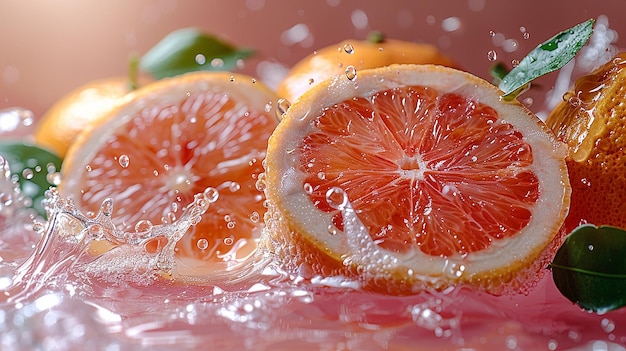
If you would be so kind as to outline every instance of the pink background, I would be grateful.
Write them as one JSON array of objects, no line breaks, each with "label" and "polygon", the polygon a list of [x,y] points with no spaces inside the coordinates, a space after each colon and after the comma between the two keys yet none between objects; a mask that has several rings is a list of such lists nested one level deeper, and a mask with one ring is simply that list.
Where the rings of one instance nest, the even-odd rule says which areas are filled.
[{"label": "pink background", "polygon": [[[626,47],[626,4],[623,0],[601,1],[497,1],[493,0],[421,1],[401,0],[375,1],[336,0],[301,1],[275,0],[186,1],[168,0],[99,1],[95,0],[32,0],[28,1],[1,1],[0,6],[0,109],[15,106],[27,107],[39,116],[57,99],[75,87],[93,79],[126,74],[126,59],[132,51],[142,55],[161,38],[175,29],[194,26],[219,36],[238,46],[252,47],[258,51],[257,57],[246,64],[242,72],[257,76],[256,63],[266,61],[289,67],[314,50],[350,38],[363,39],[372,29],[381,30],[389,37],[435,44],[469,71],[487,79],[491,63],[486,56],[491,49],[498,53],[498,59],[507,62],[521,58],[537,44],[564,29],[598,15],[608,15],[610,27],[623,34],[618,43],[619,47]],[[517,42],[516,50],[508,52],[490,36],[491,30]],[[303,41],[289,43],[287,32],[297,24]],[[259,77],[272,87],[280,77],[280,71],[271,77]],[[524,39],[522,26],[529,37]]]}]

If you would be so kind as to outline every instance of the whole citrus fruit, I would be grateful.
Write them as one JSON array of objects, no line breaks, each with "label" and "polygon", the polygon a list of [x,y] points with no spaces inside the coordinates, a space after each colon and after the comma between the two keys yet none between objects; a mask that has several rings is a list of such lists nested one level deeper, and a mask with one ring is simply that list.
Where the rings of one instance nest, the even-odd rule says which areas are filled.
[{"label": "whole citrus fruit", "polygon": [[115,208],[112,218],[118,227],[131,232],[140,223],[160,224],[175,221],[182,213],[183,208],[194,201],[194,195],[210,191],[215,200],[202,216],[202,220],[190,229],[176,244],[176,274],[183,276],[202,276],[212,273],[212,266],[254,251],[263,224],[262,217],[265,211],[263,194],[256,189],[257,176],[263,169],[261,164],[265,156],[268,137],[278,123],[271,107],[276,98],[272,91],[250,77],[229,73],[202,72],[186,74],[153,82],[125,96],[124,101],[84,131],[70,148],[63,165],[59,193],[64,197],[73,199],[80,210],[96,213],[105,199],[112,198]]},{"label": "whole citrus fruit", "polygon": [[411,63],[416,64],[438,64],[453,67],[457,67],[455,63],[443,54],[434,46],[429,44],[404,41],[384,38],[378,33],[372,33],[367,40],[360,40],[352,39],[343,41],[337,44],[325,47],[304,58],[291,68],[287,75],[277,88],[277,92],[280,98],[293,102],[306,91],[318,83],[333,76],[340,74],[353,75],[363,69],[381,67],[393,64]]},{"label": "whole citrus fruit", "polygon": [[564,228],[569,232],[580,224],[589,223],[597,225],[609,225],[626,228],[626,157],[624,153],[626,143],[626,53],[622,53],[589,75],[579,78],[572,90],[565,95],[564,99],[548,116],[546,123],[554,131],[558,138],[569,145],[567,164],[572,188],[571,207]]},{"label": "whole citrus fruit", "polygon": [[408,294],[429,287],[441,288],[464,284],[496,294],[524,289],[537,280],[560,239],[558,235],[567,212],[570,191],[565,162],[566,148],[540,120],[517,101],[507,102],[501,99],[501,92],[489,83],[468,73],[437,65],[393,65],[382,68],[363,70],[353,82],[342,75],[324,82],[306,93],[290,107],[269,142],[264,180],[265,193],[270,205],[266,219],[269,235],[263,238],[264,245],[298,269],[306,265],[314,274],[355,276],[366,288],[385,293]]},{"label": "whole citrus fruit", "polygon": [[81,131],[92,122],[101,118],[119,104],[124,96],[131,91],[130,84],[127,77],[111,77],[90,82],[75,89],[54,103],[46,112],[38,122],[34,134],[36,144],[52,151],[63,159],[69,147]]}]

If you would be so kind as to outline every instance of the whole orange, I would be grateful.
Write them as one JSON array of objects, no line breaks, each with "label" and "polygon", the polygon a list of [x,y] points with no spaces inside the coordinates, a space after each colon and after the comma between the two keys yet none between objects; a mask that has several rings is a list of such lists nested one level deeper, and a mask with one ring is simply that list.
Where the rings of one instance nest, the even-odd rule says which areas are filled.
[{"label": "whole orange", "polygon": [[609,225],[626,228],[626,72],[626,53],[620,53],[612,60],[590,74],[578,79],[573,89],[565,95],[563,100],[548,116],[546,123],[555,132],[559,139],[568,144],[569,148],[567,163],[572,190],[571,205],[570,211],[565,223],[565,229],[569,232],[581,224]]},{"label": "whole orange", "polygon": [[62,158],[79,133],[95,120],[99,120],[121,102],[123,98],[131,89],[128,77],[118,76],[92,81],[73,90],[54,103],[46,112],[38,122],[34,135],[36,144],[50,150]]},{"label": "whole orange", "polygon": [[410,63],[415,64],[437,64],[452,67],[458,67],[454,62],[443,54],[434,46],[430,44],[404,41],[385,38],[375,31],[365,40],[348,39],[336,44],[325,47],[312,53],[293,66],[277,89],[278,96],[292,102],[313,86],[322,81],[339,74],[352,75],[363,69],[382,67],[392,64]]}]

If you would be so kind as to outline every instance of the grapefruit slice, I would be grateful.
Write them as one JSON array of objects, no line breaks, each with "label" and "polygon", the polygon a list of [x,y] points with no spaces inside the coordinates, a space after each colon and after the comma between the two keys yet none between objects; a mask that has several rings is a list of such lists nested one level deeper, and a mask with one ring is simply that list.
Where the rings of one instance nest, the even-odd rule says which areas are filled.
[{"label": "grapefruit slice", "polygon": [[193,202],[194,195],[207,191],[217,197],[197,225],[191,228],[176,245],[177,273],[189,276],[199,276],[211,273],[211,263],[223,262],[226,258],[245,256],[254,250],[262,225],[262,217],[265,211],[263,194],[256,189],[257,175],[263,171],[261,163],[265,156],[268,137],[278,124],[271,104],[277,100],[274,93],[250,77],[228,73],[200,72],[157,81],[131,93],[112,112],[81,134],[69,150],[63,165],[59,193],[63,196],[74,200],[79,209],[96,213],[104,200],[111,197],[115,207],[113,219],[120,228],[131,232],[139,226],[138,233],[148,226],[173,221],[181,214],[184,207]]},{"label": "grapefruit slice", "polygon": [[[566,148],[535,115],[516,101],[506,102],[500,99],[501,92],[492,85],[468,73],[437,65],[393,65],[383,68],[359,71],[356,79],[338,76],[315,87],[289,108],[269,142],[264,179],[266,196],[270,205],[266,221],[270,234],[263,238],[263,245],[301,270],[304,266],[314,274],[339,274],[358,278],[366,288],[387,293],[408,294],[432,287],[440,289],[455,285],[467,285],[496,294],[524,289],[540,274],[560,239],[559,231],[568,210],[570,189],[565,162]],[[340,188],[347,196],[350,212],[331,206]],[[359,225],[353,226],[355,214]]]}]

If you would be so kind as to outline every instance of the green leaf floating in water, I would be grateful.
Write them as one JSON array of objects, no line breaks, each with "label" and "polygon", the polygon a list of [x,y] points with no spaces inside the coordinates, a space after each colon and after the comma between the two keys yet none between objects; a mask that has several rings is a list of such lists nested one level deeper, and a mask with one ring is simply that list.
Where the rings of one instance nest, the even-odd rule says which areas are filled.
[{"label": "green leaf floating in water", "polygon": [[626,306],[626,261],[625,257],[626,249],[626,231],[615,227],[603,226],[583,225],[574,230],[568,237],[557,253],[551,266],[554,282],[561,293],[571,301],[579,305],[585,309],[601,313]]},{"label": "green leaf floating in water", "polygon": [[53,178],[61,168],[61,159],[53,153],[38,147],[20,142],[2,142],[0,145],[0,153],[8,162],[11,169],[11,173],[18,176],[20,187],[24,195],[33,200],[33,208],[41,215],[45,218],[45,212],[42,206],[45,191],[52,186],[56,186],[55,182]]},{"label": "green leaf floating in water", "polygon": [[237,66],[237,61],[244,59],[252,55],[253,51],[249,49],[239,49],[212,36],[205,34],[194,28],[178,29],[167,35],[140,59],[140,68],[150,73],[157,79],[174,76],[189,72],[206,70],[221,71],[234,70]]},{"label": "green leaf floating in water", "polygon": [[583,46],[592,34],[594,20],[590,19],[558,34],[538,46],[525,57],[500,82],[499,87],[504,93],[503,97],[507,100],[511,100],[527,88],[528,84],[533,80],[548,73],[559,69],[569,62]]}]

